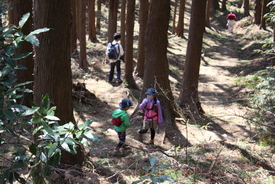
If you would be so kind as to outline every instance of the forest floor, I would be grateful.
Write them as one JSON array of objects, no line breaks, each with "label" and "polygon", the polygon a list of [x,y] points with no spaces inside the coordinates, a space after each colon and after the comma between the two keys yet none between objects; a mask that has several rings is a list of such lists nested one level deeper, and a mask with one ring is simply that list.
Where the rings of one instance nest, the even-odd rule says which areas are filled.
[{"label": "forest floor", "polygon": [[[73,65],[74,82],[85,83],[86,88],[96,96],[92,105],[82,104],[75,101],[75,117],[79,124],[90,118],[94,121],[91,126],[92,132],[100,138],[100,142],[95,142],[92,148],[88,151],[96,169],[100,183],[131,183],[138,180],[140,176],[147,175],[142,167],[149,164],[149,158],[154,156],[160,161],[158,162],[173,165],[169,168],[154,175],[163,174],[173,177],[177,183],[271,183],[275,181],[274,174],[274,156],[270,147],[261,147],[255,139],[257,135],[254,127],[247,122],[248,109],[242,105],[245,100],[241,96],[245,89],[237,83],[237,78],[242,75],[248,74],[263,65],[259,56],[253,54],[253,49],[258,48],[260,44],[255,42],[252,33],[250,39],[245,38],[247,30],[237,25],[233,33],[227,33],[226,27],[215,24],[212,29],[207,29],[205,34],[202,61],[200,69],[199,90],[200,101],[206,114],[203,125],[187,124],[175,120],[175,124],[167,127],[166,134],[164,141],[156,135],[156,143],[153,147],[138,141],[138,135],[137,131],[142,121],[141,117],[137,115],[131,116],[131,126],[127,131],[127,143],[132,146],[121,150],[121,156],[117,157],[113,156],[112,152],[118,141],[117,135],[110,122],[112,111],[116,109],[121,99],[128,97],[134,102],[134,107],[127,112],[131,115],[138,104],[139,90],[130,90],[123,84],[109,84],[106,79],[110,66],[104,63],[104,57],[105,45],[100,43],[94,44],[89,52],[93,54],[95,50],[102,50],[98,57],[91,57],[89,72],[77,70],[77,64]],[[186,39],[169,35],[169,60],[174,74],[171,78],[171,83],[175,100],[179,95],[182,71],[180,69],[184,60],[184,56],[187,43]],[[141,86],[143,81],[136,76],[137,83]],[[122,64],[122,73],[124,73],[124,64]],[[256,34],[271,34],[259,32]],[[149,131],[146,135],[148,142]]]},{"label": "forest floor", "polygon": [[[164,141],[156,135],[156,142],[154,147],[146,144],[151,133],[147,132],[145,143],[138,142],[138,131],[143,118],[135,114],[131,116],[131,126],[127,131],[127,143],[132,145],[126,149],[122,149],[119,157],[113,156],[112,152],[118,141],[117,135],[110,122],[112,111],[116,109],[121,99],[128,97],[134,102],[134,107],[127,112],[131,115],[136,108],[140,94],[140,90],[132,90],[125,87],[124,83],[118,84],[109,83],[106,81],[110,65],[104,63],[106,39],[103,35],[98,36],[99,43],[88,43],[88,58],[90,65],[89,69],[84,71],[77,68],[77,53],[72,57],[76,59],[72,64],[74,83],[85,83],[86,89],[95,95],[91,105],[74,100],[75,110],[75,116],[78,123],[82,123],[89,119],[93,120],[91,127],[93,133],[100,138],[100,142],[95,142],[88,152],[95,168],[95,172],[98,176],[98,183],[131,183],[138,180],[142,176],[152,176],[153,174],[147,173],[142,167],[149,164],[149,159],[153,156],[157,158],[160,164],[170,164],[171,168],[157,171],[154,176],[162,174],[172,177],[177,180],[169,183],[275,183],[274,156],[270,147],[260,146],[256,139],[257,135],[254,127],[247,122],[249,110],[243,105],[246,101],[241,94],[245,93],[245,88],[237,83],[238,77],[248,74],[258,69],[265,64],[259,55],[253,53],[253,50],[261,47],[261,42],[256,40],[259,35],[270,36],[271,32],[259,30],[256,26],[245,26],[241,22],[237,23],[234,33],[228,33],[225,24],[225,13],[220,13],[222,18],[214,20],[211,30],[207,28],[204,37],[202,62],[200,67],[199,90],[199,97],[206,116],[202,125],[188,124],[178,121],[167,127],[166,134]],[[169,51],[168,58],[170,65],[169,71],[172,73],[170,77],[173,94],[176,100],[179,94],[182,73],[181,69],[185,58],[187,38],[180,38],[169,34]],[[142,87],[142,79],[135,77],[138,84]],[[124,72],[124,64],[122,64],[122,80]],[[242,22],[248,22],[248,18]]]}]

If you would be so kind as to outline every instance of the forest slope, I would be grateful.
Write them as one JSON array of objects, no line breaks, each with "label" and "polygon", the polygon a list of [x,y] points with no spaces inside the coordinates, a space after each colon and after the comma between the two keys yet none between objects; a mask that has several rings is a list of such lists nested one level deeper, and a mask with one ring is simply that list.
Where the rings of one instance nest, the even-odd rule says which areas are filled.
[{"label": "forest slope", "polygon": [[[90,43],[88,52],[90,67],[88,72],[77,69],[76,61],[72,65],[75,82],[85,83],[87,89],[96,96],[92,105],[85,105],[75,102],[75,116],[79,123],[88,119],[93,119],[92,130],[102,140],[94,145],[89,152],[92,159],[97,164],[97,171],[102,181],[113,183],[119,181],[129,183],[138,179],[142,172],[142,166],[146,165],[149,154],[157,157],[162,164],[168,162],[172,165],[172,170],[167,169],[166,174],[174,177],[180,183],[200,181],[206,183],[261,183],[274,181],[273,175],[274,171],[271,164],[274,160],[268,147],[259,146],[253,139],[256,133],[253,127],[247,123],[245,117],[247,112],[246,108],[239,103],[243,101],[239,94],[244,89],[236,83],[237,78],[245,73],[249,73],[250,68],[255,69],[253,65],[262,56],[254,54],[252,50],[261,48],[262,41],[255,39],[260,35],[265,38],[271,35],[268,31],[259,30],[258,27],[252,25],[244,26],[244,22],[251,21],[248,17],[239,21],[233,34],[227,33],[225,25],[225,12],[218,12],[216,16],[212,21],[213,25],[212,29],[207,28],[204,36],[203,53],[200,71],[199,88],[200,99],[207,118],[199,125],[187,125],[181,122],[176,122],[168,127],[164,143],[157,141],[155,147],[151,147],[138,141],[137,131],[142,120],[141,116],[133,116],[131,122],[132,126],[127,131],[127,142],[135,147],[123,150],[122,157],[113,157],[111,154],[117,142],[117,136],[110,122],[112,111],[116,109],[122,98],[131,97],[136,107],[139,95],[139,90],[130,90],[123,84],[110,84],[105,80],[109,70],[109,65],[105,64],[104,59],[105,43],[106,39],[103,35],[99,36],[100,43]],[[184,57],[187,43],[186,39],[169,34],[169,45],[168,54],[170,78],[171,85],[175,99],[179,95]],[[169,154],[175,154],[177,157],[169,157],[161,152],[165,152]],[[142,86],[142,79],[135,77],[138,84]],[[128,111],[130,115],[134,108]],[[185,149],[186,145],[190,146]]]}]

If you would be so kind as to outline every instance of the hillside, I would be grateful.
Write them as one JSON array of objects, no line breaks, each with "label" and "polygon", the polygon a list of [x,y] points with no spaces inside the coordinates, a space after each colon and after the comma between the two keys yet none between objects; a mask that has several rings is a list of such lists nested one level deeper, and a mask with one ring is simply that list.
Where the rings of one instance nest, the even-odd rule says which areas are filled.
[{"label": "hillside", "polygon": [[[117,108],[121,99],[129,96],[137,106],[139,91],[134,91],[126,88],[124,84],[110,84],[105,80],[110,67],[104,61],[104,56],[106,40],[106,29],[103,27],[97,43],[88,42],[88,59],[90,66],[87,71],[78,69],[76,51],[72,64],[74,83],[85,83],[86,88],[96,96],[87,105],[75,100],[75,116],[78,124],[90,118],[94,121],[91,127],[93,133],[100,137],[100,142],[94,143],[91,149],[87,150],[94,167],[94,172],[97,176],[100,183],[131,183],[138,180],[142,176],[153,176],[141,167],[149,165],[149,158],[156,157],[159,164],[167,164],[172,166],[168,168],[157,170],[154,176],[162,174],[172,177],[177,181],[167,183],[274,183],[274,161],[273,150],[268,147],[260,146],[254,138],[256,134],[254,127],[246,122],[247,109],[242,103],[245,99],[239,94],[246,90],[236,82],[239,76],[248,74],[263,65],[261,55],[253,53],[253,49],[260,49],[264,39],[271,36],[271,32],[260,30],[257,26],[251,25],[251,18],[242,18],[241,10],[236,7],[229,7],[237,10],[237,15],[239,19],[233,34],[227,33],[225,18],[227,12],[217,12],[212,15],[211,28],[206,28],[203,44],[203,52],[200,71],[199,88],[199,94],[203,109],[206,113],[206,118],[203,125],[187,124],[178,121],[168,127],[164,143],[159,142],[153,147],[138,141],[137,131],[142,120],[140,116],[131,116],[131,126],[127,131],[127,143],[132,145],[123,151],[121,157],[115,157],[111,154],[117,142],[117,136],[110,123],[111,112]],[[184,38],[176,37],[169,32],[169,44],[168,55],[171,87],[176,100],[179,95],[183,64],[186,51],[188,34],[189,12],[186,12],[186,32]],[[135,77],[138,84],[142,87],[142,79]],[[128,111],[130,115],[135,108]],[[138,47],[136,39],[134,47]],[[190,10],[189,3],[186,11]],[[124,73],[122,69],[122,79]],[[231,0],[232,4],[236,1]]]}]

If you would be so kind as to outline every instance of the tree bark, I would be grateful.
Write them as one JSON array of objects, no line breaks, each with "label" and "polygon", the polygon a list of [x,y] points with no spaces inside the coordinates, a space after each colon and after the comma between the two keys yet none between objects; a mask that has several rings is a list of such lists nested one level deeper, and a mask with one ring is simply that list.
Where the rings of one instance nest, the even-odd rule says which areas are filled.
[{"label": "tree bark", "polygon": [[176,31],[176,35],[180,37],[183,37],[184,31],[184,18],[185,6],[185,2],[187,1],[183,0],[180,0],[179,12],[178,23]]},{"label": "tree bark", "polygon": [[255,17],[254,23],[258,25],[262,24],[261,23],[261,0],[255,0],[255,8],[254,19]]},{"label": "tree bark", "polygon": [[265,13],[266,15],[267,4],[267,0],[262,0],[262,4],[261,15],[261,23],[260,28],[266,30],[266,21],[264,17]]},{"label": "tree bark", "polygon": [[118,5],[118,1],[120,0],[109,0],[109,13],[108,20],[109,18],[108,25],[108,42],[111,42],[113,39],[114,32],[115,34],[117,30],[117,17]]},{"label": "tree bark", "polygon": [[[72,97],[72,77],[70,55],[70,6],[71,4],[70,0],[62,1],[56,0],[54,1],[34,0],[34,27],[35,29],[47,27],[52,29],[46,33],[42,33],[37,36],[40,42],[40,46],[35,48],[34,93],[34,100],[36,104],[40,105],[42,97],[47,94],[49,95],[51,101],[51,105],[57,107],[56,113],[55,115],[60,118],[59,124],[62,125],[69,122],[75,123],[73,112]],[[84,158],[80,148],[78,148],[76,156],[66,152],[62,152],[61,162],[67,164],[82,164]]]},{"label": "tree bark", "polygon": [[126,0],[122,0],[121,7],[121,33],[120,31],[121,35],[121,39],[119,40],[121,40],[121,44],[123,47],[124,49],[125,47],[125,25],[126,9]]},{"label": "tree bark", "polygon": [[134,28],[135,10],[135,0],[130,0],[132,1],[127,1],[127,9],[126,26],[127,24],[126,31],[126,42],[125,51],[126,49],[125,55],[125,59],[126,63],[125,68],[125,79],[129,86],[129,88],[136,89],[138,89],[138,87],[133,77],[134,62],[133,59],[133,34]]},{"label": "tree bark", "polygon": [[136,67],[136,70],[137,76],[143,78],[144,74],[145,56],[145,49],[144,45],[145,39],[146,28],[148,17],[148,11],[149,5],[148,0],[140,0],[139,23],[140,27],[139,28],[138,48],[137,69]]},{"label": "tree bark", "polygon": [[210,15],[212,4],[212,0],[207,0],[206,16],[205,21],[205,26],[209,28],[211,27],[210,24]]},{"label": "tree bark", "polygon": [[174,8],[173,21],[172,34],[175,34],[176,26],[176,18],[177,12],[178,0],[175,0]]},{"label": "tree bark", "polygon": [[[167,34],[169,23],[169,19],[170,9],[169,5],[170,1],[166,0],[158,1],[160,0],[151,0],[146,33],[145,40],[145,67],[143,88],[141,94],[144,94],[147,89],[153,87],[162,95],[158,95],[158,99],[160,100],[163,112],[163,117],[166,125],[172,123],[175,116],[174,109],[174,99],[172,94],[170,85],[168,72],[169,68],[167,56],[168,37]],[[142,95],[139,100],[141,102],[144,96]]]},{"label": "tree bark", "polygon": [[222,0],[222,10],[225,11],[227,10],[226,6],[227,0]]},{"label": "tree bark", "polygon": [[77,24],[76,20],[78,15],[76,11],[76,5],[77,1],[73,0],[71,2],[71,24],[70,31],[71,36],[70,41],[71,39],[70,46],[70,53],[72,54],[77,48]]},{"label": "tree bark", "polygon": [[200,105],[198,94],[198,86],[199,72],[201,56],[202,43],[204,30],[205,13],[206,7],[206,0],[193,0],[191,10],[191,18],[190,23],[188,43],[186,55],[186,59],[184,65],[184,71],[182,84],[182,88],[179,99],[179,103],[180,107],[184,110],[188,109],[193,113],[189,115],[195,118],[195,119],[199,119],[201,114],[204,112]]},{"label": "tree bark", "polygon": [[244,16],[246,17],[250,15],[249,11],[250,9],[249,4],[249,0],[244,0],[243,6],[244,8]]},{"label": "tree bark", "polygon": [[97,40],[96,35],[95,19],[95,0],[89,0],[88,5],[88,30],[89,40],[93,42]]},{"label": "tree bark", "polygon": [[86,13],[85,15],[86,9],[86,0],[79,0],[79,34],[80,49],[79,58],[79,67],[82,68],[87,68],[88,66],[86,50]]},{"label": "tree bark", "polygon": [[212,10],[214,10],[215,11],[220,9],[219,2],[219,0],[213,0],[212,5]]},{"label": "tree bark", "polygon": [[79,41],[80,39],[80,16],[78,15],[80,14],[79,10],[80,12],[79,7],[80,9],[79,4],[81,0],[75,0],[76,2],[75,1],[76,5],[76,36]]},{"label": "tree bark", "polygon": [[101,24],[100,26],[101,16],[101,0],[97,0],[97,7],[96,22],[96,30],[98,34],[100,34]]},{"label": "tree bark", "polygon": [[[23,4],[20,0],[11,0],[8,2],[12,5],[12,9],[10,9],[8,14],[9,16],[9,23],[18,26],[18,24],[23,15],[27,13],[31,13],[29,18],[25,24],[22,29],[22,32],[26,35],[30,33],[33,29],[32,26],[33,22],[32,15],[32,0],[25,0]],[[33,72],[34,66],[33,55],[31,55],[23,59],[17,61],[17,64],[24,66],[28,68],[25,70],[16,70],[16,72],[18,79],[18,83],[22,83],[28,81],[33,81]],[[33,48],[31,44],[28,42],[22,42],[20,49],[15,52],[16,55],[22,54],[24,53],[33,52]],[[30,107],[31,106],[30,102],[33,101],[33,94],[31,93],[25,93],[23,98],[21,98],[19,103],[21,103],[25,105]],[[25,86],[24,85],[25,88],[33,90],[33,83],[32,83]]]}]

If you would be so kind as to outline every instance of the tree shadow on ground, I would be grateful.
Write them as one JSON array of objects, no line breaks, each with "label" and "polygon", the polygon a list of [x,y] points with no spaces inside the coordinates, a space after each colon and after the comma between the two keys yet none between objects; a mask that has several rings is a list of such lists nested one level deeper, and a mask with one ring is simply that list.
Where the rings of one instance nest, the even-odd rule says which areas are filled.
[{"label": "tree shadow on ground", "polygon": [[[223,123],[229,123],[225,121],[216,117],[205,117],[207,116],[204,117],[202,122],[198,122],[198,123],[201,127],[205,127],[206,130],[214,132],[221,140],[225,140],[225,134],[228,138],[228,136],[233,137],[233,135],[229,132],[221,127],[220,124]],[[216,121],[219,121],[219,123],[217,123],[212,119],[214,118],[218,120]]]},{"label": "tree shadow on ground", "polygon": [[247,158],[250,162],[258,167],[260,166],[261,167],[265,169],[266,170],[268,170],[270,175],[275,176],[275,169],[267,163],[266,163],[262,160],[253,156],[247,151],[246,150],[241,148],[236,145],[235,145],[221,141],[220,143],[228,148],[232,150],[237,150],[235,149],[239,150],[242,155]]},{"label": "tree shadow on ground", "polygon": [[272,63],[266,59],[254,59],[250,64],[246,64],[233,67],[231,67],[225,68],[230,72],[236,74],[241,74],[239,75],[245,76],[264,69],[269,66],[272,66]]},{"label": "tree shadow on ground", "polygon": [[188,147],[192,146],[192,145],[185,136],[182,135],[183,132],[180,130],[179,129],[177,125],[176,126],[176,122],[175,124],[171,124],[166,127],[166,135],[165,137],[166,141],[170,141],[168,142],[176,147],[180,146],[181,147]]}]

